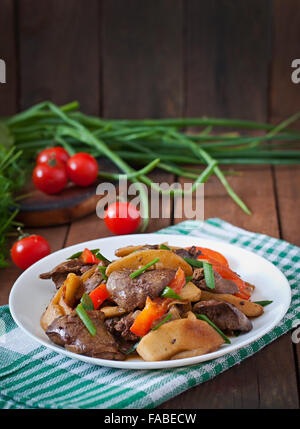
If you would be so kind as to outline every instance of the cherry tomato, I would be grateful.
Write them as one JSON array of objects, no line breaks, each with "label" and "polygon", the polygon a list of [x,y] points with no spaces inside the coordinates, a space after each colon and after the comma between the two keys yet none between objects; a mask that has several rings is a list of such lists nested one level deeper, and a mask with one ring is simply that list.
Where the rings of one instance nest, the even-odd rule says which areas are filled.
[{"label": "cherry tomato", "polygon": [[52,160],[45,164],[39,164],[34,168],[32,177],[34,185],[40,190],[47,194],[55,194],[61,191],[65,186],[67,184],[68,178],[67,170],[65,165]]},{"label": "cherry tomato", "polygon": [[48,241],[40,235],[30,235],[20,239],[14,243],[11,249],[11,256],[14,263],[20,268],[24,270],[40,259],[50,254],[50,247]]},{"label": "cherry tomato", "polygon": [[44,150],[38,155],[37,160],[37,164],[46,164],[51,160],[55,159],[58,163],[61,163],[66,164],[70,156],[67,151],[64,148],[57,146],[56,147],[48,148]]},{"label": "cherry tomato", "polygon": [[132,204],[128,202],[117,202],[108,206],[105,212],[104,219],[106,225],[108,229],[112,232],[117,235],[130,234],[136,230],[140,222],[141,217],[138,209]]},{"label": "cherry tomato", "polygon": [[98,174],[98,164],[95,158],[89,154],[81,152],[83,153],[78,153],[69,158],[67,164],[67,168],[69,177],[73,182],[79,186],[88,186],[95,182],[97,178]]}]

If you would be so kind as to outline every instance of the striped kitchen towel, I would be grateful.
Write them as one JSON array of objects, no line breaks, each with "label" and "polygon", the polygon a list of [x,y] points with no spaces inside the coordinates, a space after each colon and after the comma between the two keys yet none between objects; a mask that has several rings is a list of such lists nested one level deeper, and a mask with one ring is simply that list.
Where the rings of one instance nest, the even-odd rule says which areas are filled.
[{"label": "striped kitchen towel", "polygon": [[250,250],[266,258],[278,267],[288,278],[292,291],[292,303],[286,315],[276,327],[262,338],[241,349],[211,361],[189,367],[161,370],[123,370],[96,366],[63,356],[40,345],[27,336],[15,324],[6,305],[0,308],[0,408],[49,408],[53,409],[64,408],[70,409],[79,408],[107,408],[111,409],[132,408],[152,408],[190,388],[213,378],[222,372],[244,360],[295,326],[295,321],[300,318],[300,248],[281,240],[243,230],[219,219],[210,219],[204,222],[187,221],[160,231],[157,233],[182,234],[222,240]]}]

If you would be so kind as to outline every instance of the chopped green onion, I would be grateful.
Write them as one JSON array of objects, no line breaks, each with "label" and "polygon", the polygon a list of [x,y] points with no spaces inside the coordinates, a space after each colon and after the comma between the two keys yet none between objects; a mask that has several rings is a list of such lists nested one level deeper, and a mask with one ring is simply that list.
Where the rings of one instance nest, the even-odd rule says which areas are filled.
[{"label": "chopped green onion", "polygon": [[170,251],[171,250],[168,246],[164,244],[160,244],[159,248],[165,250],[169,250]]},{"label": "chopped green onion", "polygon": [[88,294],[84,293],[82,296],[80,301],[82,305],[85,310],[95,310],[93,302],[91,298]]},{"label": "chopped green onion", "polygon": [[182,299],[174,290],[167,286],[168,287],[165,287],[161,294],[161,297],[166,298],[170,298],[175,299],[182,300]]},{"label": "chopped green onion", "polygon": [[230,344],[231,344],[231,342],[227,336],[211,321],[208,317],[202,314],[196,314],[197,319],[198,319],[202,320],[206,322],[216,330],[221,336],[225,341],[225,343]]},{"label": "chopped green onion", "polygon": [[94,336],[96,335],[96,328],[94,324],[88,315],[82,304],[79,304],[76,308],[76,312],[79,317],[91,335]]},{"label": "chopped green onion", "polygon": [[173,317],[172,316],[171,314],[168,314],[163,320],[150,330],[152,330],[152,331],[156,330],[164,324]]},{"label": "chopped green onion", "polygon": [[206,285],[211,289],[213,289],[215,288],[215,284],[214,273],[212,268],[212,264],[205,262],[203,262],[204,273]]},{"label": "chopped green onion", "polygon": [[186,283],[186,284],[190,282],[192,280],[193,276],[187,276],[185,277]]},{"label": "chopped green onion", "polygon": [[126,352],[125,354],[128,355],[134,352],[136,349],[140,341],[139,341],[136,343],[127,351]]},{"label": "chopped green onion", "polygon": [[82,252],[83,251],[79,252],[78,252],[67,258],[69,260],[73,259],[78,258],[81,256]]},{"label": "chopped green onion", "polygon": [[269,301],[265,300],[267,301],[255,301],[254,303],[258,304],[264,307],[265,306],[269,305],[269,304],[273,303],[273,301]]},{"label": "chopped green onion", "polygon": [[108,278],[106,274],[106,267],[104,266],[98,266],[98,270],[101,272],[103,279],[103,280],[107,280]]},{"label": "chopped green onion", "polygon": [[[78,252],[67,258],[69,260],[73,259],[78,258],[81,256],[83,251],[79,251],[81,252]],[[100,250],[98,249],[92,249],[94,250],[90,250],[94,255],[98,253],[97,252]]]},{"label": "chopped green onion", "polygon": [[158,258],[156,258],[144,266],[130,274],[130,277],[133,278],[137,277],[138,276],[148,269],[150,267],[156,263],[161,259]]},{"label": "chopped green onion", "polygon": [[203,261],[202,261],[195,259],[184,257],[183,259],[190,265],[197,268],[203,268]]},{"label": "chopped green onion", "polygon": [[102,252],[99,252],[99,249],[97,249],[98,251],[95,256],[96,256],[96,258],[104,262],[110,263],[112,261],[110,261],[105,257],[100,253]]}]

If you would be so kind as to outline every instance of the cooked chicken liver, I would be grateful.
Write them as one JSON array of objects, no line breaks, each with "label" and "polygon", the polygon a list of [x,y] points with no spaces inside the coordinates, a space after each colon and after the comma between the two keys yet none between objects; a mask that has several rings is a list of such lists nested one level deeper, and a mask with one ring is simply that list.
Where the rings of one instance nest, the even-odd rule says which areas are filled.
[{"label": "cooked chicken liver", "polygon": [[103,277],[101,272],[97,269],[96,270],[88,279],[83,282],[84,292],[88,294],[94,289],[98,286],[103,282]]},{"label": "cooked chicken liver", "polygon": [[55,284],[57,289],[59,289],[69,273],[74,273],[78,275],[82,274],[92,267],[93,264],[88,264],[84,263],[81,259],[77,258],[75,259],[69,260],[62,263],[53,268],[50,272],[40,274],[40,279],[52,279]]},{"label": "cooked chicken liver", "polygon": [[104,314],[99,311],[87,311],[88,315],[94,324],[97,331],[95,336],[91,335],[81,320],[77,315],[75,311],[74,311],[69,315],[62,316],[54,320],[47,330],[46,333],[53,342],[61,346],[65,346],[66,349],[72,352],[98,358],[117,360],[123,360],[126,356],[120,352],[118,345],[112,335],[107,330],[104,324]]},{"label": "cooked chicken liver", "polygon": [[161,269],[157,270],[146,271],[132,280],[129,275],[134,271],[128,270],[115,271],[111,273],[107,281],[107,289],[112,299],[122,308],[128,311],[131,311],[137,308],[143,308],[145,304],[147,296],[152,299],[158,296],[162,291],[170,282],[175,277],[175,270],[169,269]]},{"label": "cooked chicken liver", "polygon": [[138,341],[140,338],[130,331],[130,329],[140,311],[136,309],[136,311],[120,317],[115,317],[106,319],[105,324],[108,330],[111,334],[116,335],[120,337],[126,341]]},{"label": "cooked chicken liver", "polygon": [[193,306],[193,312],[197,314],[203,314],[207,316],[217,327],[224,331],[240,331],[247,332],[252,329],[252,324],[250,320],[238,309],[233,305],[229,303],[215,300],[210,300],[208,301],[201,301],[197,303]]},{"label": "cooked chicken liver", "polygon": [[204,276],[203,270],[202,268],[198,268],[194,270],[193,275],[192,282],[200,288],[200,289],[212,292],[212,293],[229,294],[234,294],[238,292],[239,290],[236,284],[231,280],[222,278],[220,274],[213,270],[215,282],[215,288],[213,289],[208,288],[205,281]]},{"label": "cooked chicken liver", "polygon": [[175,253],[181,257],[184,258],[197,259],[198,257],[201,253],[201,251],[197,251],[196,247],[194,246],[190,247],[192,248],[186,249],[182,248],[174,250],[174,254]]}]

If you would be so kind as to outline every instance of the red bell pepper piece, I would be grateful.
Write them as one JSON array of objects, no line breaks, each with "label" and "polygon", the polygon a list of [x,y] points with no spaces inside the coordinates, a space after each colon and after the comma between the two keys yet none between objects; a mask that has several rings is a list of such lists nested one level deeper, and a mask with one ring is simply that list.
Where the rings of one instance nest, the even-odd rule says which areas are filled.
[{"label": "red bell pepper piece", "polygon": [[197,251],[201,251],[201,253],[198,257],[198,259],[206,259],[210,262],[216,262],[222,265],[229,267],[229,265],[227,259],[220,253],[211,249],[207,248],[200,247],[196,247],[196,248]]},{"label": "red bell pepper piece", "polygon": [[109,296],[109,294],[106,288],[106,287],[105,283],[102,283],[92,291],[89,295],[93,302],[94,306],[95,309],[97,310],[100,306]]},{"label": "red bell pepper piece", "polygon": [[101,261],[87,248],[85,248],[81,255],[81,259],[86,263],[92,263],[97,264]]},{"label": "red bell pepper piece", "polygon": [[[149,297],[147,297],[145,306],[141,313],[137,316],[132,326],[129,330],[139,336],[143,336],[147,334],[151,328],[154,321],[162,317],[167,310],[169,302],[173,300],[168,298],[164,299],[158,298],[152,301]],[[176,293],[179,294],[186,282],[185,277],[184,271],[180,268],[178,268],[174,277],[168,286]]]},{"label": "red bell pepper piece", "polygon": [[238,286],[239,290],[239,292],[235,294],[237,296],[243,299],[249,300],[250,296],[250,295],[247,291],[247,283],[240,278],[237,274],[228,267],[225,266],[217,263],[213,263],[212,266],[214,270],[220,274],[223,278],[231,280]]},{"label": "red bell pepper piece", "polygon": [[166,307],[160,298],[153,301],[148,297],[147,297],[145,306],[143,310],[139,313],[130,329],[130,331],[137,335],[141,337],[147,334],[151,328],[153,322],[163,316],[166,311]]},{"label": "red bell pepper piece", "polygon": [[199,247],[195,248],[203,253],[197,257],[200,259],[207,259],[211,263],[214,270],[220,274],[223,278],[231,280],[238,286],[239,292],[234,295],[246,300],[250,299],[250,294],[246,291],[247,285],[235,272],[230,269],[227,259],[220,253],[211,249]]},{"label": "red bell pepper piece", "polygon": [[171,281],[168,286],[176,293],[179,294],[181,290],[185,284],[186,283],[184,271],[183,272],[182,268],[178,268],[176,272],[175,276]]}]

